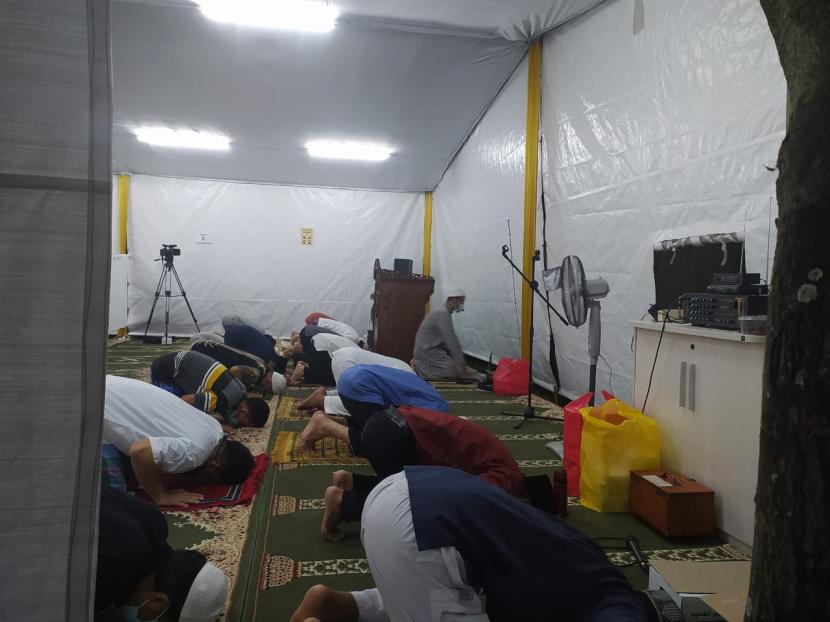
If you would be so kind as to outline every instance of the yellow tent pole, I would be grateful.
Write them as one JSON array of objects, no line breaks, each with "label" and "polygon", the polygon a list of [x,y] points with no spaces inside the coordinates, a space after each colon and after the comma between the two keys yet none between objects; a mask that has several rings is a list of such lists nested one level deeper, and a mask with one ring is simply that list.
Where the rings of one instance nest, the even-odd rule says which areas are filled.
[{"label": "yellow tent pole", "polygon": [[426,276],[431,276],[431,241],[432,223],[433,201],[432,192],[425,192],[424,230],[423,239],[423,265],[422,274]]},{"label": "yellow tent pole", "polygon": [[120,254],[127,254],[127,223],[130,183],[130,176],[126,174],[120,174],[118,177],[118,192],[119,244],[118,248]]},{"label": "yellow tent pole", "polygon": [[[528,58],[527,108],[526,123],[524,203],[523,254],[523,271],[529,276],[533,266],[533,258],[536,248],[537,176],[538,170],[539,121],[541,98],[541,40],[537,39],[530,44]],[[530,320],[533,301],[533,292],[527,283],[523,282],[522,293],[521,350],[522,359],[529,358],[531,345],[531,329]]]},{"label": "yellow tent pole", "polygon": [[[422,274],[426,276],[431,276],[431,240],[432,226],[433,204],[433,193],[428,191],[425,195],[424,226],[423,241],[423,259]],[[425,313],[429,311],[429,302],[425,306]]]}]

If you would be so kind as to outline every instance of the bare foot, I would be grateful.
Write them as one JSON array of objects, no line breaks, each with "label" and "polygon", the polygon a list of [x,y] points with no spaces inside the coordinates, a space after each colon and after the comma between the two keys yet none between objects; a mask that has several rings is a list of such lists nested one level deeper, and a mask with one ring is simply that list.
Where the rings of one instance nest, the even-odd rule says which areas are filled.
[{"label": "bare foot", "polygon": [[294,370],[290,378],[287,377],[289,386],[301,386],[304,376],[304,371],[307,364],[301,362],[296,365]]},{"label": "bare foot", "polygon": [[353,478],[352,473],[344,470],[339,470],[333,473],[332,485],[342,490],[351,491],[353,487]]},{"label": "bare foot", "polygon": [[340,521],[340,507],[342,502],[343,490],[335,486],[331,486],[326,490],[324,498],[325,504],[325,509],[321,527],[321,535],[326,541],[335,542],[341,540],[344,536],[343,532],[337,527]]},{"label": "bare foot", "polygon": [[323,620],[333,622],[357,622],[359,618],[359,611],[354,596],[348,592],[338,592],[322,585],[315,585],[307,591],[299,607],[290,619],[290,622],[306,622]]},{"label": "bare foot", "polygon": [[311,449],[317,441],[330,436],[330,426],[335,424],[321,411],[316,411],[313,415],[304,429],[301,434],[302,445],[303,449]]},{"label": "bare foot", "polygon": [[305,399],[297,406],[297,410],[322,410],[324,407],[324,398],[326,395],[326,389],[323,387],[318,387]]}]

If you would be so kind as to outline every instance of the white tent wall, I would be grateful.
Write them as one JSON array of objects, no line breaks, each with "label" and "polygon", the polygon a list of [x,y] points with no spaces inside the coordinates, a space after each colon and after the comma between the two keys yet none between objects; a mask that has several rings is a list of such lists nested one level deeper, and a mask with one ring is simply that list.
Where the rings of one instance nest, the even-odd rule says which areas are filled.
[{"label": "white tent wall", "polygon": [[[313,311],[323,311],[351,325],[363,335],[368,325],[373,263],[376,256],[386,268],[398,257],[422,260],[424,198],[422,193],[395,193],[252,184],[136,175],[131,180],[128,244],[131,257],[129,327],[132,334],[143,332],[161,270],[161,262],[155,262],[162,243],[177,243],[183,251],[174,263],[202,330],[219,330],[221,315],[236,312],[266,328],[275,335],[286,335],[302,326],[303,317]],[[196,331],[183,300],[172,299],[170,334],[188,335]],[[150,334],[160,334],[164,326],[163,299],[154,313]],[[301,228],[313,228],[313,245],[300,246]]]},{"label": "white tent wall", "polygon": [[509,266],[501,256],[502,245],[509,243],[508,222],[512,233],[513,251],[516,262],[521,264],[523,199],[527,63],[526,59],[510,79],[459,153],[434,192],[433,200],[432,257],[433,274],[436,279],[436,292],[430,301],[433,306],[442,304],[441,290],[447,284],[462,286],[467,294],[465,313],[455,315],[454,324],[466,353],[486,360],[492,351],[495,360],[500,356],[518,356],[519,350],[520,281],[514,279]]},{"label": "white tent wall", "polygon": [[[545,147],[543,167],[548,213],[547,235],[554,265],[569,253],[581,256],[588,275],[606,277],[612,292],[603,302],[603,353],[614,370],[613,391],[623,398],[631,399],[633,370],[630,321],[639,319],[655,299],[652,242],[695,234],[743,231],[746,218],[746,253],[748,270],[767,274],[767,238],[770,197],[774,197],[775,175],[764,168],[774,165],[785,128],[786,89],[775,46],[761,9],[756,0],[673,2],[644,0],[644,26],[640,31],[634,17],[636,2],[615,0],[544,38],[542,127]],[[563,393],[572,396],[585,392],[588,380],[587,323],[580,331],[554,324]],[[535,376],[550,381],[546,360],[536,361]],[[608,388],[608,369],[601,360],[597,388]],[[537,350],[548,338],[548,327],[537,321]],[[775,247],[773,224],[770,250]]]},{"label": "white tent wall", "polygon": [[107,294],[109,267],[111,129],[109,8],[107,0],[4,0],[0,9],[0,36],[3,58],[0,68],[0,286],[4,296],[0,311],[0,414],[4,443],[0,458],[0,616],[5,620],[20,619],[32,622],[89,622],[93,617],[106,342]]}]

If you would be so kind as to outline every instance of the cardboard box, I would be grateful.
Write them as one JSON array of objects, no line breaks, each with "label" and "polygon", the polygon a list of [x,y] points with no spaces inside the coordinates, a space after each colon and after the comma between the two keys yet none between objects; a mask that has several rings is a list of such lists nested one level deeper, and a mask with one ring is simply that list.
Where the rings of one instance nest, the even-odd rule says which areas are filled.
[{"label": "cardboard box", "polygon": [[702,597],[702,600],[720,614],[726,622],[743,622],[745,617],[745,613],[748,596],[747,591],[708,595]]},{"label": "cardboard box", "polygon": [[663,589],[679,607],[686,622],[723,622],[730,619],[719,614],[715,608],[704,600],[707,595],[748,594],[751,561],[698,562],[656,560],[651,563],[649,575],[649,589]]}]

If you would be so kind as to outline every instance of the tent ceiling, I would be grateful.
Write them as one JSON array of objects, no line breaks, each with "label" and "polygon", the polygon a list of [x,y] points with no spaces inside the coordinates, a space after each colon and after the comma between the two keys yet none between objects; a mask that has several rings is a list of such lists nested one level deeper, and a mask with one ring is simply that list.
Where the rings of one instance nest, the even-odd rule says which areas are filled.
[{"label": "tent ceiling", "polygon": [[[112,4],[112,33],[114,92],[113,154],[117,168],[147,174],[291,184],[410,191],[430,190],[436,185],[453,156],[524,54],[527,35],[544,31],[599,3],[595,0],[519,0],[509,3],[492,0],[417,0],[341,0],[336,3],[341,10],[340,24],[325,35],[244,28],[210,21],[188,0],[120,0]],[[163,125],[224,133],[232,138],[230,152],[206,152],[152,147],[137,141],[130,129],[142,125]],[[382,164],[310,159],[302,145],[315,137],[391,144],[396,153]]]}]

